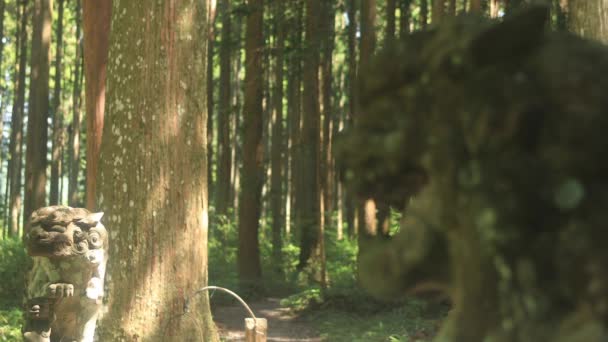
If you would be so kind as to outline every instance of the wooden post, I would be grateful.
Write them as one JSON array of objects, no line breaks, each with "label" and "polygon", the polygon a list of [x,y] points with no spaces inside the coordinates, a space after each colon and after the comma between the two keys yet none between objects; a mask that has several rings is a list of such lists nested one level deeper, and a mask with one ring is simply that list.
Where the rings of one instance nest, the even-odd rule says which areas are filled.
[{"label": "wooden post", "polygon": [[245,318],[245,338],[246,342],[267,342],[267,320],[264,318],[255,318],[257,319],[249,318]]}]

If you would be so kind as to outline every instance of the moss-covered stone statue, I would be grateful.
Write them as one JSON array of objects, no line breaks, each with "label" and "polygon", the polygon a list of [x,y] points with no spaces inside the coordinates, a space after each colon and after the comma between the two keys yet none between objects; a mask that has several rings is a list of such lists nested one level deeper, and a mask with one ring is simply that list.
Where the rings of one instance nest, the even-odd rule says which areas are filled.
[{"label": "moss-covered stone statue", "polygon": [[103,283],[107,258],[108,238],[107,232],[100,220],[104,213],[91,213],[86,209],[63,206],[51,206],[36,210],[32,215],[29,223],[30,227],[26,242],[28,253],[34,258],[34,266],[28,278],[27,294],[26,323],[24,330],[24,340],[29,341],[68,341],[89,342],[93,341],[97,316],[103,295]]},{"label": "moss-covered stone statue", "polygon": [[344,134],[338,152],[348,184],[365,198],[373,197],[405,209],[401,231],[389,241],[373,240],[360,259],[360,281],[373,292],[382,298],[402,295],[413,289],[444,287],[455,304],[436,340],[441,341],[558,341],[606,341],[608,337],[608,158],[608,48],[563,32],[552,32],[547,26],[548,10],[542,6],[532,6],[500,22],[474,17],[447,18],[440,26],[405,38],[401,43],[380,53],[369,69],[361,71],[361,113],[350,130]]}]

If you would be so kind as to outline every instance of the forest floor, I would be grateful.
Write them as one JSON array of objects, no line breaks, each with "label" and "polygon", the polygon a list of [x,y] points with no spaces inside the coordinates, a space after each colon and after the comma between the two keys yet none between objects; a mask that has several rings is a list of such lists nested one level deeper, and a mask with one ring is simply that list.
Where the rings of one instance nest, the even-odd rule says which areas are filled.
[{"label": "forest floor", "polygon": [[[256,316],[262,318],[266,318],[268,322],[268,342],[295,342],[293,341],[317,342],[322,341],[319,335],[306,319],[302,318],[287,307],[281,306],[279,298],[265,298],[249,303],[248,303]],[[246,311],[239,303],[227,305],[223,304],[213,306],[212,310],[214,319],[220,331],[220,335],[223,341],[244,341],[244,319],[248,316]]]},{"label": "forest floor", "polygon": [[[340,342],[378,342],[382,341],[401,342],[422,342],[431,341],[437,332],[447,312],[447,306],[416,300],[388,310],[366,313],[328,307],[318,307],[302,311],[295,311],[281,303],[281,299],[275,298],[261,298],[248,303],[256,316],[268,319],[268,342],[319,342],[323,341]],[[220,332],[221,341],[244,341],[244,320],[248,315],[244,308],[238,303],[226,303],[220,302],[212,305],[213,316]]]}]

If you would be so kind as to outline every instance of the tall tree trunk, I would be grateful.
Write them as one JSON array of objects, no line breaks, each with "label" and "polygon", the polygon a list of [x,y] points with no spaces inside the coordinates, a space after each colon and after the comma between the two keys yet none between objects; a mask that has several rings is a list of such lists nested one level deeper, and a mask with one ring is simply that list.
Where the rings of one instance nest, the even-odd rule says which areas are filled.
[{"label": "tall tree trunk", "polygon": [[261,204],[261,193],[263,182],[263,152],[262,136],[263,124],[262,120],[263,112],[262,102],[263,98],[263,78],[262,61],[264,44],[263,33],[263,23],[264,5],[263,0],[248,0],[250,12],[248,12],[245,45],[246,62],[245,67],[244,127],[243,148],[243,168],[241,176],[241,198],[239,202],[239,238],[238,261],[238,272],[241,285],[245,287],[253,286],[261,277],[261,266],[258,235]]},{"label": "tall tree trunk", "polygon": [[9,215],[10,233],[13,236],[17,236],[19,231],[19,219],[21,207],[21,203],[22,177],[21,177],[23,157],[23,128],[25,93],[25,89],[27,54],[27,32],[28,10],[27,12],[28,1],[26,0],[20,6],[20,14],[18,35],[16,53],[16,65],[17,63],[15,82],[15,95],[13,98],[11,137],[9,148],[11,158],[10,163],[10,172],[11,176],[10,187]]},{"label": "tall tree trunk", "polygon": [[285,224],[285,218],[283,208],[283,160],[284,156],[283,121],[283,80],[284,54],[286,30],[284,23],[284,18],[285,6],[283,1],[277,1],[274,5],[274,14],[276,41],[276,60],[274,76],[273,112],[272,125],[271,164],[271,187],[270,194],[272,218],[272,248],[273,264],[278,274],[282,273],[283,258],[282,257],[282,231]]},{"label": "tall tree trunk", "polygon": [[[4,30],[4,18],[6,5],[5,0],[0,0],[0,67],[2,64],[3,59],[4,43],[5,39]],[[0,89],[0,104],[3,110],[0,113],[0,133],[4,132],[4,121],[3,116],[6,99],[9,96],[6,96],[6,90],[3,85]],[[0,134],[0,147],[4,146],[3,145],[3,134]],[[0,153],[0,170],[2,163],[2,153]],[[7,179],[8,177],[9,169],[7,169]],[[3,218],[6,219],[6,217]]]},{"label": "tall tree trunk", "polygon": [[218,108],[218,139],[217,168],[216,203],[216,210],[218,215],[226,215],[230,202],[232,163],[232,144],[236,143],[230,139],[230,127],[232,107],[231,77],[232,59],[231,55],[232,49],[232,36],[231,11],[230,0],[220,1],[220,8],[222,24],[219,56],[220,60],[219,99]]},{"label": "tall tree trunk", "polygon": [[440,22],[444,14],[445,8],[445,0],[431,0],[433,1],[432,12],[432,24],[436,24]]},{"label": "tall tree trunk", "polygon": [[320,163],[321,169],[320,185],[322,197],[320,202],[322,206],[321,215],[321,222],[323,227],[330,221],[334,209],[333,205],[334,199],[334,187],[333,156],[332,152],[334,115],[333,102],[333,62],[334,39],[335,11],[333,3],[325,1],[321,3],[321,30],[320,39],[321,61],[321,79],[320,94],[322,107],[321,111],[323,118],[322,143]]},{"label": "tall tree trunk", "polygon": [[[347,78],[348,82],[348,111],[346,121],[346,126],[351,126],[356,111],[357,95],[356,79],[357,77],[357,60],[356,37],[357,32],[356,13],[356,0],[348,0],[347,5],[348,29],[347,33],[348,35],[347,41],[348,49],[348,74]],[[348,232],[350,237],[354,236],[357,230],[355,216],[355,202],[354,197],[349,190],[345,189],[344,196],[346,217],[346,221],[348,228]]]},{"label": "tall tree trunk", "polygon": [[213,75],[214,65],[214,52],[216,44],[216,13],[215,8],[211,8],[210,18],[208,47],[207,58],[207,87],[206,85],[207,93],[207,156],[208,158],[207,163],[208,185],[209,199],[210,203],[213,203],[215,196],[215,188],[213,184],[214,179],[213,174],[214,151],[213,150],[214,124],[214,109],[215,105],[214,96],[214,79]]},{"label": "tall tree trunk", "polygon": [[471,0],[470,2],[470,6],[469,10],[470,12],[479,13],[482,11],[481,0]]},{"label": "tall tree trunk", "polygon": [[78,191],[78,181],[80,170],[80,142],[81,120],[82,86],[82,81],[83,75],[82,70],[83,62],[81,34],[81,0],[76,0],[76,45],[76,64],[74,69],[72,101],[73,109],[73,116],[70,133],[69,150],[69,162],[70,166],[68,190],[68,201],[71,206],[77,206],[80,201],[80,197]]},{"label": "tall tree trunk", "polygon": [[288,72],[287,93],[288,133],[289,163],[287,168],[289,172],[286,205],[286,233],[290,235],[292,225],[297,226],[297,216],[296,199],[298,192],[298,183],[300,152],[301,114],[301,63],[300,52],[302,48],[302,27],[301,23],[302,13],[302,0],[294,0],[295,13],[288,26],[290,35],[289,41],[290,47],[290,52],[288,56]]},{"label": "tall tree trunk", "polygon": [[490,0],[490,17],[493,18],[497,18],[499,14],[499,0]]},{"label": "tall tree trunk", "polygon": [[234,137],[234,142],[231,146],[231,177],[229,195],[230,201],[233,205],[233,212],[232,219],[236,222],[238,218],[239,198],[238,193],[240,193],[240,178],[242,161],[242,151],[241,144],[237,143],[237,137],[239,137],[242,127],[242,96],[241,85],[242,55],[242,49],[241,42],[243,38],[244,25],[242,16],[237,16],[235,21],[234,30],[235,31],[231,41],[235,43],[231,51],[234,53],[233,62],[234,69],[232,75],[232,107],[233,113],[230,117],[231,136]]},{"label": "tall tree trunk", "polygon": [[399,8],[401,9],[400,14],[400,37],[404,37],[406,35],[410,32],[410,26],[411,6],[412,0],[401,0],[400,3],[401,7]]},{"label": "tall tree trunk", "polygon": [[302,138],[302,164],[304,172],[300,174],[303,187],[299,189],[300,194],[298,206],[300,213],[300,232],[301,236],[299,262],[297,268],[301,272],[305,267],[309,267],[309,271],[313,278],[324,287],[326,284],[325,259],[323,243],[323,228],[320,222],[320,190],[319,173],[320,157],[319,153],[320,141],[320,128],[319,87],[318,73],[320,62],[318,52],[320,48],[320,35],[319,31],[321,10],[321,0],[306,0],[306,15],[305,36],[306,48],[303,69],[303,103]]},{"label": "tall tree trunk", "polygon": [[106,71],[107,67],[110,25],[112,4],[112,0],[83,0],[84,57],[84,72],[86,81],[85,86],[87,125],[87,145],[86,192],[86,207],[93,211],[96,206],[95,202],[96,194],[98,161],[104,122]]},{"label": "tall tree trunk", "polygon": [[428,21],[428,0],[420,0],[420,26],[422,29],[426,28]]},{"label": "tall tree trunk", "polygon": [[602,42],[603,43],[608,43],[608,0],[568,0],[568,16],[569,26],[572,31],[584,37]]},{"label": "tall tree trunk", "polygon": [[[298,202],[300,195],[301,183],[302,163],[302,143],[301,139],[302,133],[302,87],[302,61],[301,57],[303,48],[302,38],[303,26],[303,0],[295,0],[296,12],[294,20],[292,34],[291,61],[289,69],[290,73],[290,100],[288,110],[290,117],[291,155],[291,187],[290,192],[292,196],[291,201],[291,215],[293,218],[293,227],[301,227],[299,206]],[[296,233],[300,233],[296,228]]]},{"label": "tall tree trunk", "polygon": [[449,16],[455,16],[456,14],[456,0],[449,0],[448,5],[448,12],[447,12]]},{"label": "tall tree trunk", "polygon": [[[362,1],[361,14],[361,36],[360,59],[359,70],[366,70],[370,64],[370,60],[374,52],[376,43],[375,29],[376,25],[376,0]],[[376,204],[373,199],[366,199],[362,202],[359,202],[359,222],[364,225],[362,226],[364,234],[360,234],[361,236],[366,235],[376,235],[377,231],[376,212]],[[355,113],[355,122],[357,119],[356,115],[360,115],[358,109]]]},{"label": "tall tree trunk", "polygon": [[61,152],[63,140],[63,112],[61,109],[61,99],[62,93],[61,89],[62,71],[63,43],[63,26],[64,0],[58,0],[58,8],[56,32],[56,47],[54,84],[53,103],[51,112],[53,125],[52,132],[51,174],[50,183],[49,205],[54,205],[59,204],[59,179],[60,181],[62,155]]},{"label": "tall tree trunk", "polygon": [[[140,1],[113,1],[112,39],[108,69],[108,113],[101,150],[98,203],[105,213],[106,225],[112,237],[107,282],[108,311],[100,322],[99,337],[101,341],[217,341],[206,292],[188,302],[197,289],[207,285],[207,262],[208,206],[206,154],[206,63],[208,24],[208,1],[168,0],[161,6],[154,0]],[[186,304],[192,314],[183,316]]]},{"label": "tall tree trunk", "polygon": [[[523,0],[504,0],[505,4],[505,10],[506,14],[512,13],[513,9],[514,10],[521,5],[525,1]],[[479,2],[482,0],[471,0],[473,4],[473,2]]]},{"label": "tall tree trunk", "polygon": [[24,234],[27,227],[27,222],[31,214],[36,209],[46,205],[46,171],[47,161],[46,157],[47,149],[47,119],[49,108],[49,70],[52,8],[50,0],[34,0],[32,40],[30,91],[29,98],[28,113],[26,161],[24,209],[23,217],[24,221]]},{"label": "tall tree trunk", "polygon": [[398,0],[386,0],[386,23],[385,38],[386,42],[385,45],[387,45],[394,41],[396,28],[396,18],[395,20],[396,2]]}]

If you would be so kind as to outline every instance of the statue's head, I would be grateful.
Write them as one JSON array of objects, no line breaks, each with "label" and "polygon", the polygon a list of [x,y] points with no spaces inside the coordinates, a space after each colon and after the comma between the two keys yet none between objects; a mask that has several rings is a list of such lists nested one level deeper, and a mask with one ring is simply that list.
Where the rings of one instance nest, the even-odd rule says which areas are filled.
[{"label": "statue's head", "polygon": [[[510,117],[517,122],[532,108],[534,92],[527,91],[533,82],[521,71],[545,44],[546,36],[547,8],[536,4],[499,22],[472,15],[447,18],[438,26],[408,35],[395,44],[384,47],[367,67],[362,66],[359,88],[361,110],[355,114],[353,127],[346,132],[338,143],[338,158],[345,170],[344,178],[360,196],[380,200],[401,209],[407,199],[421,190],[430,179],[424,164],[429,149],[438,143],[432,134],[440,122],[456,127],[477,125],[494,128],[510,127]],[[497,112],[495,108],[509,108],[513,113]],[[484,131],[494,134],[492,128]]]},{"label": "statue's head", "polygon": [[79,255],[85,256],[94,264],[101,262],[105,256],[99,254],[107,250],[108,236],[106,229],[100,221],[104,213],[92,213],[85,209],[62,206],[52,206],[41,208],[35,211],[30,218],[30,227],[27,237],[27,243],[28,253],[33,256],[58,257],[67,257]]}]

